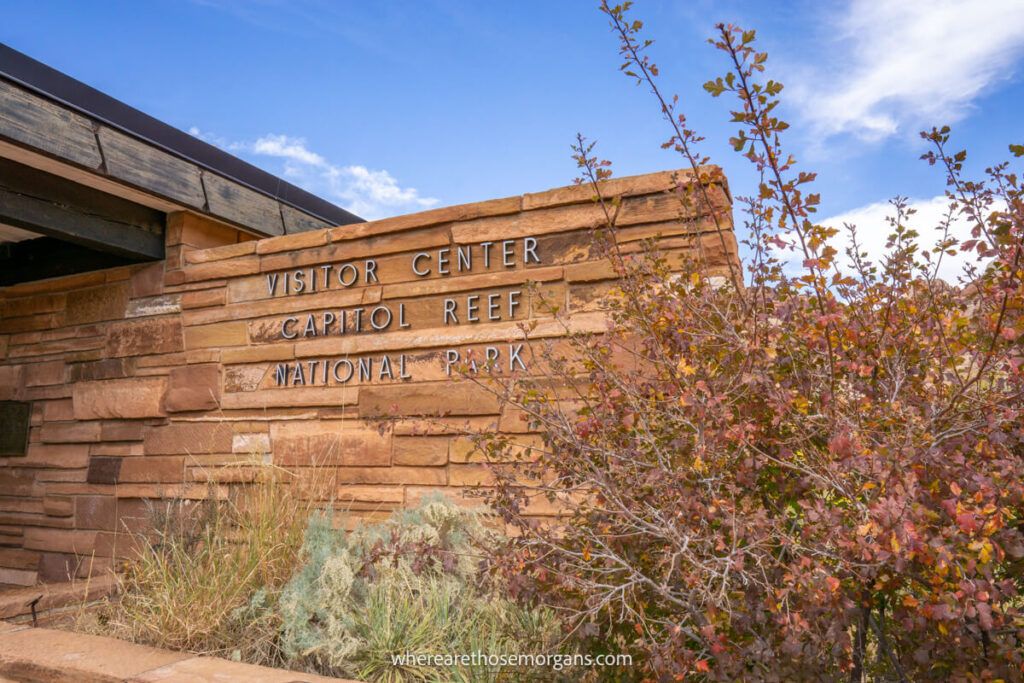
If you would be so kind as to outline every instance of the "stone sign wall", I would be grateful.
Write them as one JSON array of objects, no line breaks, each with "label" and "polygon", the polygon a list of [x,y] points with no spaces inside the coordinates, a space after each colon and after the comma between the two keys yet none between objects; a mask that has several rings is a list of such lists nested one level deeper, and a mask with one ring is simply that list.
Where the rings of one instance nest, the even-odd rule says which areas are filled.
[{"label": "stone sign wall", "polygon": [[[0,290],[0,400],[30,405],[30,426],[26,453],[0,456],[0,584],[60,579],[106,566],[129,547],[127,532],[145,523],[147,498],[204,497],[210,490],[252,480],[268,464],[329,474],[338,504],[363,516],[383,515],[439,487],[459,499],[468,487],[487,486],[487,473],[465,430],[497,429],[514,435],[527,449],[541,442],[520,417],[502,408],[497,396],[453,370],[529,374],[532,366],[519,325],[534,320],[533,337],[559,337],[566,328],[552,317],[550,305],[559,306],[572,330],[598,332],[606,325],[600,297],[615,285],[613,268],[598,256],[590,231],[604,220],[587,187],[571,187],[260,241],[188,213],[169,220],[167,261],[24,284]],[[605,181],[605,194],[622,199],[617,208],[618,237],[624,251],[638,250],[642,240],[658,236],[663,251],[680,258],[700,243],[707,259],[724,269],[737,252],[731,231],[724,244],[707,217],[684,215],[670,172]],[[712,191],[724,208],[730,202],[724,182]]]}]

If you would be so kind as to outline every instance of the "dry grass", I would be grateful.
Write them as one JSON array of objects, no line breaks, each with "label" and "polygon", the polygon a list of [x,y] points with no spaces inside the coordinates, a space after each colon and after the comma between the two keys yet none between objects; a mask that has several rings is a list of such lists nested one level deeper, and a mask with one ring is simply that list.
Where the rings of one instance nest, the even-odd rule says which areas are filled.
[{"label": "dry grass", "polygon": [[307,480],[300,483],[285,470],[267,465],[253,483],[232,487],[227,499],[217,499],[215,486],[205,501],[178,500],[154,501],[151,506],[152,531],[138,538],[139,551],[119,576],[119,597],[93,612],[88,623],[79,623],[80,628],[155,646],[218,656],[267,665],[283,664],[279,646],[280,621],[276,608],[278,593],[296,569],[306,523],[317,502],[309,493]]}]

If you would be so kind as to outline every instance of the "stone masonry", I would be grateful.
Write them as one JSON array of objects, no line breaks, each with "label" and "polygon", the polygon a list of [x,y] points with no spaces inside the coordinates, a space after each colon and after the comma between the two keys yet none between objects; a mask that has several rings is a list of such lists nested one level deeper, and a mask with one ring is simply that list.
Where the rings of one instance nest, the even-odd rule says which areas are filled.
[{"label": "stone masonry", "polygon": [[[0,290],[0,400],[30,403],[29,443],[25,456],[0,458],[0,584],[61,580],[103,569],[130,550],[130,532],[146,522],[145,499],[198,498],[253,479],[266,464],[329,472],[337,504],[365,517],[382,516],[436,488],[463,499],[468,487],[488,485],[487,469],[464,434],[466,430],[495,429],[514,434],[525,450],[540,443],[520,416],[504,410],[494,395],[451,368],[490,360],[499,372],[531,373],[529,355],[522,347],[522,321],[536,321],[532,337],[559,337],[565,329],[551,318],[551,303],[567,314],[570,329],[595,333],[606,326],[599,300],[615,283],[612,265],[597,256],[590,231],[604,221],[588,187],[574,186],[347,226],[259,240],[187,212],[170,216],[165,261],[21,284]],[[699,244],[710,263],[724,270],[737,255],[731,230],[722,241],[709,217],[686,215],[672,189],[673,174],[668,172],[604,181],[604,194],[621,200],[616,207],[620,248],[632,252],[653,236],[671,258],[682,258]],[[711,188],[715,201],[727,209],[730,201],[724,182]]]}]

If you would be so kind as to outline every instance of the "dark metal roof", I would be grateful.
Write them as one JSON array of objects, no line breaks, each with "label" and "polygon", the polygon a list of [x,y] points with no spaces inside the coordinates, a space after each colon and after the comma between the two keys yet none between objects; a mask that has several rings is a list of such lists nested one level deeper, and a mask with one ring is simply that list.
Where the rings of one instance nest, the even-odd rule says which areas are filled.
[{"label": "dark metal roof", "polygon": [[0,42],[0,76],[127,134],[166,151],[334,225],[342,225],[363,222],[361,218],[333,204],[197,138],[156,119]]}]

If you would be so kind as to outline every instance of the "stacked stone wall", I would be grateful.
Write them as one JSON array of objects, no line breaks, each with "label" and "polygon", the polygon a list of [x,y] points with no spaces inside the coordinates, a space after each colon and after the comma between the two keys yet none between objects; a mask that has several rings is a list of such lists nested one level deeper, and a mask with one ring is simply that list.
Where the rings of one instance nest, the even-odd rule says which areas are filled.
[{"label": "stacked stone wall", "polygon": [[[238,232],[187,213],[171,217],[166,261],[18,285],[0,291],[0,401],[27,402],[32,409],[27,451],[23,456],[0,457],[0,584],[55,580],[105,567],[130,547],[128,533],[146,523],[146,499],[202,497],[254,479],[269,464],[327,477],[338,505],[367,517],[385,515],[437,488],[463,499],[469,489],[488,485],[488,471],[465,431],[495,429],[511,434],[527,451],[541,440],[490,391],[452,370],[472,361],[504,372],[539,373],[523,345],[521,323],[530,321],[534,338],[558,338],[568,329],[596,333],[607,325],[600,298],[615,285],[615,271],[593,245],[591,231],[605,221],[588,188],[580,186],[429,211],[380,221],[254,241]],[[668,172],[606,181],[603,192],[616,201],[617,238],[625,251],[638,251],[643,240],[656,237],[669,258],[683,258],[699,246],[712,266],[725,270],[737,254],[730,221],[724,242],[709,218],[688,212],[672,191],[674,175]],[[731,221],[725,182],[712,187],[712,195]],[[552,304],[567,316],[555,321]],[[538,504],[537,515],[553,512]]]}]

